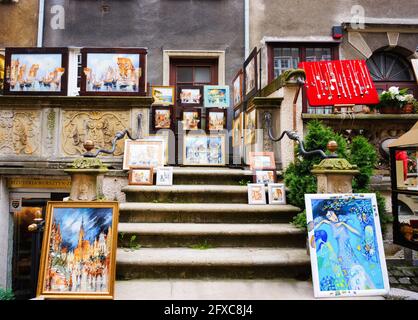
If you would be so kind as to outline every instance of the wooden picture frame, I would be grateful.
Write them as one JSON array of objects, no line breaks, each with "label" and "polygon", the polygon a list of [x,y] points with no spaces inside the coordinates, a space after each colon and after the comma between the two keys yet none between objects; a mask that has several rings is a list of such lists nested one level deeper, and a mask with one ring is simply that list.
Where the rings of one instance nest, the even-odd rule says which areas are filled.
[{"label": "wooden picture frame", "polygon": [[[225,130],[227,125],[227,109],[217,108],[210,108],[206,109],[206,130],[207,132]],[[212,118],[211,114],[223,115],[222,116],[223,120],[221,125],[219,120],[214,119],[212,122]]]},{"label": "wooden picture frame", "polygon": [[256,143],[257,125],[257,113],[255,107],[244,113],[244,144],[247,145],[251,145]]},{"label": "wooden picture frame", "polygon": [[169,161],[169,154],[170,148],[169,150],[170,145],[169,144],[170,140],[170,136],[169,131],[163,130],[165,131],[163,131],[156,133],[150,133],[144,137],[144,139],[157,140],[163,140],[164,148],[164,165],[167,165]]},{"label": "wooden picture frame", "polygon": [[153,167],[163,166],[165,161],[164,152],[165,147],[163,139],[143,139],[133,140],[125,139],[125,145],[123,161],[123,170],[129,170],[132,166]]},{"label": "wooden picture frame", "polygon": [[68,48],[19,48],[14,47],[5,49],[5,70],[4,95],[53,96],[66,96],[68,91],[68,76],[69,72],[68,67],[69,52]]},{"label": "wooden picture frame", "polygon": [[243,67],[244,78],[243,87],[243,92],[244,100],[247,101],[253,96],[255,95],[258,90],[258,62],[257,60],[258,50],[256,46],[245,61]]},{"label": "wooden picture frame", "polygon": [[[203,105],[203,86],[183,85],[178,85],[177,88],[177,106],[186,107],[199,107]],[[199,92],[196,91],[199,90]]]},{"label": "wooden picture frame", "polygon": [[181,120],[183,131],[190,131],[197,130],[201,129],[202,124],[201,109],[199,108],[186,108],[181,111]]},{"label": "wooden picture frame", "polygon": [[254,170],[253,178],[253,182],[256,183],[263,183],[266,185],[268,185],[270,183],[276,183],[277,181],[277,177],[276,170]]},{"label": "wooden picture frame", "polygon": [[173,185],[173,167],[160,167],[156,169],[156,185],[170,186]]},{"label": "wooden picture frame", "polygon": [[286,204],[286,196],[285,185],[282,183],[269,183],[268,186],[268,192],[269,204]]},{"label": "wooden picture frame", "polygon": [[129,171],[128,182],[129,185],[153,185],[153,169],[152,167],[132,166],[131,166]]},{"label": "wooden picture frame", "polygon": [[154,105],[163,105],[161,106],[174,105],[176,102],[176,98],[175,87],[173,86],[152,86],[151,89],[151,94],[154,99],[153,104]]},{"label": "wooden picture frame", "polygon": [[0,52],[0,94],[3,94],[4,86],[5,80],[4,82],[5,74],[5,54],[4,56],[3,52]]},{"label": "wooden picture frame", "polygon": [[196,166],[224,166],[226,163],[226,141],[225,134],[214,134],[210,135],[202,134],[188,134],[183,136],[183,165]]},{"label": "wooden picture frame", "polygon": [[243,101],[243,69],[240,69],[234,78],[232,82],[233,94],[233,104],[234,108],[238,107]]},{"label": "wooden picture frame", "polygon": [[[117,201],[50,201],[47,205],[44,231],[40,262],[37,292],[37,297],[41,296],[47,299],[114,299],[114,293],[119,209]],[[80,228],[75,228],[78,224]]]},{"label": "wooden picture frame", "polygon": [[237,147],[241,146],[243,136],[244,114],[243,112],[239,112],[237,118],[236,116],[233,120],[232,131],[232,147]]},{"label": "wooden picture frame", "polygon": [[250,168],[252,170],[276,170],[276,166],[275,161],[274,152],[249,152],[249,156]]},{"label": "wooden picture frame", "polygon": [[265,205],[266,203],[266,189],[264,184],[249,183],[248,185],[247,183],[248,193],[248,204],[253,205]]},{"label": "wooden picture frame", "polygon": [[147,50],[144,48],[82,48],[80,52],[82,56],[82,70],[81,79],[80,96],[140,96],[146,94],[146,74],[147,70],[146,61]]},{"label": "wooden picture frame", "polygon": [[173,120],[175,117],[174,112],[174,108],[171,106],[152,106],[151,109],[151,116],[150,131],[154,133],[158,131],[158,130],[169,129],[174,130],[174,120]]},{"label": "wooden picture frame", "polygon": [[222,85],[205,85],[204,88],[204,107],[207,108],[228,108],[230,105],[230,89],[228,85],[220,86]]}]

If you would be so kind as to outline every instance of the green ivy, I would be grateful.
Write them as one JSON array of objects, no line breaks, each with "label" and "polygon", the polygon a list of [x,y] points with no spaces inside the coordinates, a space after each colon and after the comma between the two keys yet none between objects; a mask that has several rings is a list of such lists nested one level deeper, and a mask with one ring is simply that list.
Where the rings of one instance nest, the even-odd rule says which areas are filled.
[{"label": "green ivy", "polygon": [[8,289],[0,288],[0,300],[14,300],[15,298],[14,294],[13,294],[12,290]]}]

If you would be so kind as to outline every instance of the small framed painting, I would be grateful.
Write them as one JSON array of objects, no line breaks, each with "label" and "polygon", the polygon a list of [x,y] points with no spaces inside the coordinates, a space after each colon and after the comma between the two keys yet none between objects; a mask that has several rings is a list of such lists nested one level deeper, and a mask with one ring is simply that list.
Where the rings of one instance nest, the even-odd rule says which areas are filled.
[{"label": "small framed painting", "polygon": [[266,191],[265,186],[262,182],[262,184],[253,184],[249,183],[251,184],[247,184],[248,188],[248,203],[250,204],[254,204],[259,205],[266,204]]},{"label": "small framed painting", "polygon": [[389,283],[376,198],[376,194],[305,194],[306,213],[308,230],[308,238],[310,250],[314,296],[319,297],[384,295],[389,292]]},{"label": "small framed painting", "polygon": [[178,106],[187,107],[202,106],[203,88],[202,86],[178,85],[178,92],[177,96],[178,102]]},{"label": "small framed painting", "polygon": [[182,118],[181,116],[183,126],[183,130],[197,130],[201,128],[201,109],[197,108],[191,108],[189,109],[184,109],[182,112]]},{"label": "small framed painting", "polygon": [[244,124],[244,133],[245,131],[244,137],[244,141],[245,145],[251,145],[255,143],[256,141],[256,125],[257,121],[256,114],[256,110],[255,108],[245,113]]},{"label": "small framed painting", "polygon": [[130,140],[125,140],[125,145],[123,163],[123,170],[129,170],[133,166],[150,167],[154,167],[163,166],[165,161],[164,152],[165,147],[163,139],[148,139]]},{"label": "small framed painting", "polygon": [[232,146],[235,147],[241,146],[242,141],[243,125],[243,113],[241,112],[233,121],[232,141]]},{"label": "small framed painting", "polygon": [[226,129],[227,119],[227,110],[225,109],[214,108],[210,108],[206,110],[206,129],[207,131],[216,130],[222,130]]},{"label": "small framed painting", "polygon": [[250,98],[257,92],[258,88],[258,82],[257,75],[258,77],[257,62],[257,55],[258,51],[256,47],[255,47],[248,57],[244,63],[244,96],[246,101]]},{"label": "small framed painting", "polygon": [[271,170],[275,170],[276,168],[274,153],[272,152],[249,152],[249,158],[250,166],[251,170],[264,170],[268,169]]},{"label": "small framed painting", "polygon": [[114,299],[114,293],[118,224],[118,202],[102,201],[93,201],[89,202],[79,201],[70,201],[58,202],[52,201],[47,204],[39,273],[37,291],[37,297],[41,296],[48,299]]},{"label": "small framed painting", "polygon": [[81,75],[81,82],[80,95],[118,96],[126,96],[145,95],[146,90],[145,86],[146,80],[146,58],[147,50],[143,48],[81,48],[83,73]]},{"label": "small framed painting", "polygon": [[5,65],[5,56],[0,51],[0,94],[3,94],[4,85]]},{"label": "small framed painting", "polygon": [[174,115],[172,106],[162,107],[164,106],[153,106],[152,109],[152,116],[151,131],[153,132],[157,131],[161,129],[172,129],[174,128],[174,124],[173,117]]},{"label": "small framed painting", "polygon": [[173,86],[153,86],[152,89],[152,96],[154,99],[153,105],[174,105],[175,103],[175,87]]},{"label": "small framed painting", "polygon": [[156,185],[160,185],[169,186],[173,185],[173,167],[158,167],[156,171]]},{"label": "small framed painting", "polygon": [[153,168],[151,167],[145,168],[147,167],[140,167],[132,166],[129,172],[129,174],[128,181],[129,185],[153,185]]},{"label": "small framed painting", "polygon": [[229,86],[209,85],[205,85],[204,88],[204,107],[208,108],[212,107],[223,108],[228,108],[230,104],[230,91]]},{"label": "small framed painting", "polygon": [[33,95],[64,96],[67,94],[68,80],[68,48],[6,48],[5,53],[5,70],[4,95]]},{"label": "small framed painting", "polygon": [[226,157],[225,134],[215,134],[211,135],[199,134],[189,134],[184,136],[183,141],[183,165],[206,166],[221,166],[225,165],[226,161]]},{"label": "small framed painting", "polygon": [[243,99],[243,94],[242,96],[243,88],[243,71],[241,68],[233,80],[233,104],[234,108],[240,105]]},{"label": "small framed painting", "polygon": [[266,185],[270,183],[275,183],[277,178],[275,170],[255,170],[253,178],[254,183],[263,183]]},{"label": "small framed painting", "polygon": [[286,204],[285,185],[281,183],[270,183],[269,182],[268,187],[269,204]]}]

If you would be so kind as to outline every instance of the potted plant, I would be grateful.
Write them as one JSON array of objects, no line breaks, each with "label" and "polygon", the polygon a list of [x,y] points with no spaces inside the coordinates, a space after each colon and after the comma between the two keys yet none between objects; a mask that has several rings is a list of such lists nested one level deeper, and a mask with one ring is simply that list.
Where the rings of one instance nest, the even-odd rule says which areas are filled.
[{"label": "potted plant", "polygon": [[406,94],[405,97],[406,104],[402,107],[402,112],[405,113],[414,113],[415,109],[415,105],[416,106],[418,102],[417,101],[412,94]]},{"label": "potted plant", "polygon": [[406,88],[399,90],[399,87],[392,86],[387,91],[383,91],[379,96],[380,101],[377,107],[382,114],[398,114],[402,112],[402,108],[408,103],[406,99],[408,88]]}]

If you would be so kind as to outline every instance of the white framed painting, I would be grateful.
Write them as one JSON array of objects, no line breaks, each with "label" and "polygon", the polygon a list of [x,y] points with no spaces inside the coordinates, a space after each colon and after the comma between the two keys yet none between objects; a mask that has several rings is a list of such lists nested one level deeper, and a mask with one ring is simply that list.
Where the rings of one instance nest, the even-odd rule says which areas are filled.
[{"label": "white framed painting", "polygon": [[362,296],[386,295],[389,291],[389,283],[383,245],[382,235],[375,194],[305,194],[306,211],[313,284],[315,297]]},{"label": "white framed painting", "polygon": [[265,185],[263,184],[254,184],[249,183],[251,184],[247,184],[248,190],[248,203],[250,204],[254,204],[259,205],[266,204],[266,192]]},{"label": "white framed painting", "polygon": [[286,204],[285,185],[282,183],[270,183],[269,182],[268,187],[269,204]]},{"label": "white framed painting", "polygon": [[132,140],[126,139],[125,142],[124,154],[123,163],[123,170],[129,170],[133,166],[154,167],[163,166],[165,162],[165,145],[163,139],[144,139]]},{"label": "white framed painting", "polygon": [[173,167],[160,167],[156,169],[156,185],[160,185],[169,186],[173,185]]}]

